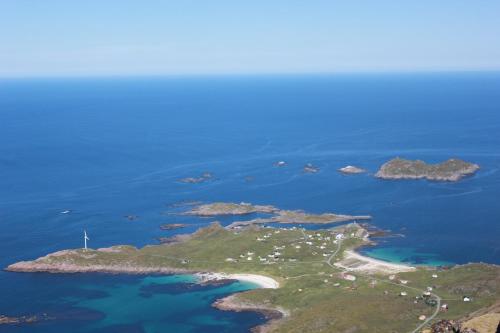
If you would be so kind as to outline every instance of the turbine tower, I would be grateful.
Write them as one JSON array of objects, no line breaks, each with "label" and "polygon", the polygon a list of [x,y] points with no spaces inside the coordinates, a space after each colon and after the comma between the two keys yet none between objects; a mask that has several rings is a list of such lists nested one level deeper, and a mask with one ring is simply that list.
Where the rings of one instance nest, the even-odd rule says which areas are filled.
[{"label": "turbine tower", "polygon": [[87,250],[87,240],[90,240],[88,236],[87,235],[86,230],[84,230],[84,249]]}]

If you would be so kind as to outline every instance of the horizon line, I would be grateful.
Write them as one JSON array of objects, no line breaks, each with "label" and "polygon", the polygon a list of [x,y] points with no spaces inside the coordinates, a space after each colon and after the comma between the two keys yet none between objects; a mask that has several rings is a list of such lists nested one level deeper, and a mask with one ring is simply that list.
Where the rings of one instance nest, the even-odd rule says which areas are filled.
[{"label": "horizon line", "polygon": [[70,74],[44,74],[22,75],[11,75],[4,76],[0,74],[0,80],[46,79],[65,79],[122,78],[185,78],[208,77],[246,77],[269,76],[324,76],[347,75],[396,75],[400,74],[404,75],[419,74],[450,74],[495,73],[500,73],[500,67],[498,68],[481,68],[459,69],[414,69],[392,70],[345,70],[318,72],[303,72],[299,71],[295,72],[223,72],[177,73],[100,73],[82,74],[78,73]]}]

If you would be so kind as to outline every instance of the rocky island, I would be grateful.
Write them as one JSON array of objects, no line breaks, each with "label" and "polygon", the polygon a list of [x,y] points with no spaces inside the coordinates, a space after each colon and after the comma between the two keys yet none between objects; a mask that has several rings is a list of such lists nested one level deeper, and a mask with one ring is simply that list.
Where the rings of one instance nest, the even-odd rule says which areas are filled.
[{"label": "rocky island", "polygon": [[193,215],[203,217],[209,217],[227,215],[245,215],[255,213],[275,213],[278,209],[273,206],[269,205],[253,205],[249,203],[241,202],[242,203],[237,203],[215,202],[217,203],[204,204],[196,206],[183,214],[188,215]]},{"label": "rocky island", "polygon": [[310,163],[308,163],[304,166],[303,171],[306,173],[315,173],[319,172],[319,168]]},{"label": "rocky island", "polygon": [[474,174],[479,169],[479,165],[456,159],[450,159],[444,162],[436,164],[428,164],[420,160],[408,160],[400,158],[395,158],[383,164],[375,176],[384,179],[424,179],[436,181],[457,181],[466,176]]},{"label": "rocky island", "polygon": [[158,227],[162,230],[168,230],[166,231],[180,229],[186,227],[186,224],[178,223],[169,223],[171,224],[166,223],[168,224],[163,224]]},{"label": "rocky island", "polygon": [[346,174],[357,174],[366,172],[366,170],[355,166],[349,165],[348,165],[337,170],[340,172]]},{"label": "rocky island", "polygon": [[145,274],[152,273],[160,274],[204,272],[202,282],[208,276],[215,279],[252,281],[262,288],[231,295],[213,304],[223,310],[246,311],[262,311],[271,320],[254,331],[261,332],[419,332],[425,329],[432,331],[436,323],[451,320],[472,331],[479,328],[483,318],[494,318],[500,302],[500,266],[481,264],[460,265],[445,269],[433,267],[414,267],[367,258],[355,252],[358,247],[371,244],[366,230],[356,223],[339,226],[335,228],[311,231],[298,228],[262,228],[255,225],[235,231],[224,228],[216,222],[174,243],[137,248],[125,245],[93,250],[77,249],[60,251],[35,260],[15,263],[7,267],[8,271],[27,272],[77,273],[90,272]]},{"label": "rocky island", "polygon": [[282,210],[276,207],[269,205],[255,205],[248,203],[235,203],[215,202],[217,203],[204,204],[196,206],[181,214],[188,215],[193,215],[201,217],[212,217],[232,215],[245,215],[257,213],[269,215],[266,217],[261,217],[245,221],[236,221],[227,227],[231,228],[251,225],[254,224],[276,223],[291,224],[325,224],[348,221],[372,219],[370,215],[349,215],[329,213],[315,214],[305,212],[301,210]]},{"label": "rocky island", "polygon": [[258,224],[279,223],[284,224],[327,224],[340,222],[371,219],[371,216],[367,215],[344,215],[331,213],[315,214],[307,213],[300,210],[290,211],[292,210],[277,210],[274,215],[268,218],[260,218],[244,221],[236,221],[227,226],[229,229]]},{"label": "rocky island", "polygon": [[193,184],[202,183],[213,179],[213,174],[209,172],[206,172],[204,173],[198,177],[188,177],[180,179],[179,182],[184,183],[189,183]]}]

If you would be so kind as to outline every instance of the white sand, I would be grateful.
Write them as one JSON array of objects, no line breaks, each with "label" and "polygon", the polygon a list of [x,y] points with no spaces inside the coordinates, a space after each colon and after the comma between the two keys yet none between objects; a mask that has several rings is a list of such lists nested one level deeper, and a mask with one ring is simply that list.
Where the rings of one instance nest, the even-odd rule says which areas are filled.
[{"label": "white sand", "polygon": [[202,281],[218,280],[231,279],[236,280],[253,283],[257,285],[262,288],[275,289],[279,287],[279,283],[275,280],[269,277],[261,275],[253,274],[236,274],[214,273],[199,273],[195,275]]},{"label": "white sand", "polygon": [[359,254],[353,251],[348,250],[344,252],[344,258],[340,261],[335,264],[335,266],[343,268],[350,271],[358,271],[366,273],[372,273],[393,274],[403,272],[415,271],[416,267],[400,264],[392,263],[368,257]]},{"label": "white sand", "polygon": [[251,274],[231,274],[227,276],[231,279],[235,279],[241,281],[250,282],[258,285],[262,288],[265,288],[276,289],[279,287],[279,283],[275,280],[269,277],[261,275]]}]

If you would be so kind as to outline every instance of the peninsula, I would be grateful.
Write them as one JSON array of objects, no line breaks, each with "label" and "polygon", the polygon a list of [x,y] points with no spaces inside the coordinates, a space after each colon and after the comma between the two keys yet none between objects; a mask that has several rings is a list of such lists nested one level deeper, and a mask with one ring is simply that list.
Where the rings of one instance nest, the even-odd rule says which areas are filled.
[{"label": "peninsula", "polygon": [[355,222],[335,228],[311,231],[298,228],[264,228],[253,225],[237,230],[230,230],[215,222],[174,243],[137,248],[124,245],[107,248],[63,250],[32,261],[17,262],[7,267],[7,271],[65,273],[94,272],[146,274],[200,273],[200,282],[207,278],[236,279],[253,282],[261,288],[231,295],[218,301],[213,305],[223,310],[248,311],[262,311],[271,320],[255,331],[269,332],[417,332],[447,320],[457,321],[471,329],[479,322],[477,316],[494,316],[495,304],[500,303],[500,266],[473,263],[445,269],[426,267],[413,267],[366,258],[354,252],[357,247],[370,244],[367,231]]},{"label": "peninsula", "polygon": [[375,176],[384,179],[424,179],[438,181],[457,181],[466,176],[474,174],[479,169],[479,165],[456,159],[450,159],[444,162],[436,164],[429,164],[419,160],[408,160],[400,158],[395,158],[383,164]]}]

